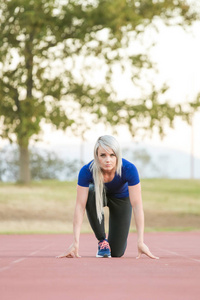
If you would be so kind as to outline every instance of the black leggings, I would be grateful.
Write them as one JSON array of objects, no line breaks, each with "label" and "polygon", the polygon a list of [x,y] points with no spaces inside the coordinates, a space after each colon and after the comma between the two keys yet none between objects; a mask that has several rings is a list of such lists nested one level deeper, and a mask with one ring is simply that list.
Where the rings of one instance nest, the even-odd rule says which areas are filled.
[{"label": "black leggings", "polygon": [[[106,195],[104,202],[104,206],[108,205],[109,211],[109,226],[108,241],[110,245],[111,251],[111,257],[120,257],[124,254],[127,244],[127,239],[129,231],[131,219],[132,212],[132,208],[129,197],[123,198],[117,198],[110,196]],[[104,215],[100,224],[97,217],[95,197],[94,185],[90,185],[88,198],[86,206],[87,215],[91,226],[94,232],[96,237],[99,241],[105,239],[106,237],[104,223]]]}]

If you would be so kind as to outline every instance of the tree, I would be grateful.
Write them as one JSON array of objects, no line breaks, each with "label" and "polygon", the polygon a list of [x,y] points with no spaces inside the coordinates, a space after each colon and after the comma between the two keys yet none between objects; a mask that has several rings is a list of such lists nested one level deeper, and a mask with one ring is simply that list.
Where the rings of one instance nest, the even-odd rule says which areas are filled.
[{"label": "tree", "polygon": [[[87,1],[71,0],[67,1],[51,0],[0,0],[0,17],[1,21],[0,36],[0,118],[1,126],[0,133],[1,137],[18,143],[20,151],[20,180],[27,183],[30,179],[29,160],[28,148],[30,140],[37,139],[43,123],[49,123],[58,129],[66,130],[70,126],[76,130],[76,111],[80,110],[91,116],[91,122],[102,121],[113,126],[126,123],[134,136],[137,127],[148,129],[157,126],[162,134],[163,128],[163,122],[167,121],[172,125],[175,115],[185,115],[180,106],[173,107],[166,103],[160,104],[159,95],[166,92],[166,88],[162,87],[157,90],[152,86],[148,94],[130,99],[117,99],[117,95],[112,85],[113,74],[118,66],[122,72],[130,65],[132,79],[135,85],[140,83],[140,77],[144,75],[144,70],[153,67],[144,51],[139,51],[133,47],[133,42],[138,41],[148,26],[155,26],[158,18],[169,24],[173,19],[173,24],[189,25],[199,17],[192,5],[188,5],[187,1],[177,0],[154,1],[150,0],[135,1],[121,0],[105,0]],[[94,71],[100,70],[99,77],[95,80]]]},{"label": "tree", "polygon": [[19,166],[18,149],[15,144],[14,147],[11,148],[9,144],[9,147],[8,145],[1,149],[0,150],[0,181],[12,181],[10,182],[16,181],[18,180],[19,172]]},{"label": "tree", "polygon": [[[49,179],[66,180],[74,180],[77,176],[79,168],[79,160],[71,160],[60,157],[60,155],[50,150],[40,149],[34,148],[36,147],[31,147],[29,151],[30,153],[30,162],[31,176],[33,180]],[[0,150],[0,181],[17,181],[19,174],[19,160],[18,158],[19,154],[19,150],[16,145],[12,146],[8,145],[1,149]]]},{"label": "tree", "polygon": [[51,151],[39,149],[35,149],[33,148],[30,152],[30,160],[31,172],[32,178],[36,180],[45,179],[49,179],[70,180],[74,180],[76,177],[79,169],[77,160],[65,160],[64,158],[58,157],[60,156],[52,151]]}]

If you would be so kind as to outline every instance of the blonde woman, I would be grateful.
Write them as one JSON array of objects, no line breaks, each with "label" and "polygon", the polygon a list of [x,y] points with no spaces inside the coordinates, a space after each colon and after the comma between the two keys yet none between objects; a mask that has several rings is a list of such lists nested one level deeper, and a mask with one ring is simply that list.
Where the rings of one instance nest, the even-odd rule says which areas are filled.
[{"label": "blonde woman", "polygon": [[[138,172],[135,165],[126,160],[121,157],[121,152],[120,147],[117,141],[113,136],[105,135],[98,138],[94,148],[94,159],[80,170],[78,178],[77,192],[77,196],[73,223],[74,239],[72,244],[65,253],[59,256],[59,258],[68,257],[79,257],[79,241],[81,226],[86,208],[88,218],[95,235],[98,241],[98,248],[96,257],[120,257],[124,254],[127,244],[127,239],[130,226],[132,211],[133,209],[137,232],[137,240],[138,254],[137,258],[144,254],[151,258],[158,259],[150,251],[148,247],[144,244],[144,217],[141,193],[141,187]],[[103,207],[108,205],[109,211],[109,227],[108,240],[106,237],[104,226],[104,220]]]}]

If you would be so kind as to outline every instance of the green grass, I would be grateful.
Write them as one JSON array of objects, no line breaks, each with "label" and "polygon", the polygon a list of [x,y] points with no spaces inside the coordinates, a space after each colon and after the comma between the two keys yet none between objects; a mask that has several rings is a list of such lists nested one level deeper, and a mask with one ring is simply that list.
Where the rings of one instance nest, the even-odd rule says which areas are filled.
[{"label": "green grass", "polygon": [[[45,181],[33,182],[27,186],[11,183],[0,183],[0,233],[4,234],[17,233],[72,233],[72,224],[76,195],[76,182],[62,182],[49,180]],[[142,179],[142,191],[145,215],[145,225],[146,231],[177,231],[200,230],[200,180],[181,180],[159,179]],[[84,217],[82,232],[90,232],[91,230],[86,217]],[[131,231],[135,231],[134,219],[131,225]],[[108,217],[108,211],[106,208],[106,222]]]},{"label": "green grass", "polygon": [[196,214],[200,215],[200,180],[180,180],[158,179],[151,179],[149,180],[143,180],[142,184],[143,190],[143,194],[144,204],[147,210],[154,211],[169,212],[189,213]]}]

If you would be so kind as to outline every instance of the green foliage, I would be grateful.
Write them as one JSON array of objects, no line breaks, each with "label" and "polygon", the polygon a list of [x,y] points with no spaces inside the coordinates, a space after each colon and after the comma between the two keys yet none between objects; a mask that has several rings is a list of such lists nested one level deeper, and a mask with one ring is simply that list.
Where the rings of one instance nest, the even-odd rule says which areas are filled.
[{"label": "green foliage", "polygon": [[[76,160],[68,160],[64,158],[59,157],[57,154],[52,151],[43,149],[31,148],[29,152],[30,152],[30,162],[31,178],[34,180],[52,179],[65,180],[74,180],[77,176],[79,168],[80,163]],[[17,182],[19,179],[19,150],[15,147],[7,147],[0,149],[0,181],[11,182]]]},{"label": "green foliage", "polygon": [[5,147],[1,149],[0,150],[0,181],[5,181],[16,182],[19,178],[18,179],[19,171],[19,157],[18,148],[17,150],[15,146],[13,149],[7,148],[9,147]]},{"label": "green foliage", "polygon": [[[145,130],[157,127],[162,135],[165,124],[173,125],[173,121],[176,115],[182,115],[188,118],[188,114],[184,113],[181,106],[173,107],[169,103],[160,104],[160,95],[165,94],[166,88],[156,89],[153,84],[149,93],[138,98],[118,99],[112,84],[112,80],[116,65],[120,66],[122,74],[127,65],[131,66],[131,74],[134,86],[140,84],[140,80],[143,76],[143,71],[153,67],[145,51],[138,51],[136,45],[148,26],[156,27],[156,20],[161,19],[167,24],[189,25],[199,17],[193,6],[182,0],[166,0],[160,1],[144,0],[140,1],[112,0],[81,1],[75,0],[64,1],[48,0],[0,0],[0,120],[1,124],[0,136],[16,142],[22,147],[28,149],[30,139],[36,138],[45,122],[52,124],[55,128],[64,130],[71,126],[73,130],[79,132],[79,126],[84,127],[85,123],[77,122],[77,112],[81,112],[83,118],[87,119],[87,114],[92,115],[94,122],[101,121],[114,127],[125,123],[133,135],[141,128]],[[99,71],[99,79],[94,81],[94,73]],[[72,103],[78,103],[75,107]]]},{"label": "green foliage", "polygon": [[190,103],[191,108],[192,106],[193,112],[195,112],[200,109],[200,93],[199,93],[196,98],[195,101]]},{"label": "green foliage", "polygon": [[76,178],[78,172],[79,164],[77,160],[67,161],[61,158],[55,153],[51,151],[45,151],[47,150],[39,151],[36,149],[32,149],[30,159],[31,173],[33,180],[50,179],[68,179],[68,180]]},{"label": "green foliage", "polygon": [[[88,110],[103,121],[115,125],[126,122],[133,134],[135,127],[132,123],[143,118],[148,119],[147,128],[158,125],[162,134],[163,127],[162,120],[168,119],[171,126],[176,110],[169,105],[160,105],[158,97],[161,92],[154,89],[150,97],[152,108],[148,110],[144,99],[132,99],[127,103],[123,101],[114,101],[115,96],[108,81],[106,86],[93,86],[84,81],[84,75],[80,73],[80,78],[76,78],[71,68],[64,67],[67,57],[69,65],[78,55],[83,56],[93,55],[111,66],[107,69],[107,79],[111,79],[112,65],[116,60],[120,62],[125,58],[132,62],[136,69],[142,69],[148,58],[138,53],[123,57],[119,49],[125,49],[129,44],[128,32],[134,31],[138,34],[144,31],[147,26],[158,16],[167,22],[174,17],[180,16],[178,23],[184,24],[189,23],[198,17],[184,1],[124,1],[126,0],[84,2],[76,1],[58,2],[53,0],[43,1],[39,0],[27,1],[23,0],[5,1],[1,0],[1,11],[0,56],[2,63],[0,97],[0,115],[2,116],[3,126],[1,130],[1,136],[13,140],[14,135],[18,136],[17,140],[20,145],[27,146],[31,137],[38,134],[43,120],[52,123],[56,128],[65,129],[73,123],[74,119],[68,114],[62,104],[63,97],[67,101],[66,95],[80,103],[81,108]],[[52,64],[63,60],[63,69]],[[127,111],[122,118],[122,112]]]}]

